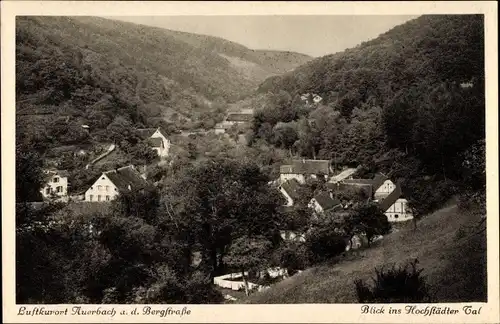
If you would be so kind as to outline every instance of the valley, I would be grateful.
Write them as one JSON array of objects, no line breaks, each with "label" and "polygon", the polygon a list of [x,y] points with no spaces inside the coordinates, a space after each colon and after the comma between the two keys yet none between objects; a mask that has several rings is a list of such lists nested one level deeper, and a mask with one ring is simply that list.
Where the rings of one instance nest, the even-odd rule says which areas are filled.
[{"label": "valley", "polygon": [[[484,229],[486,213],[484,18],[479,15],[422,15],[352,48],[316,58],[294,52],[252,49],[225,39],[95,17],[32,16],[16,18],[16,196],[18,278],[17,303],[163,303],[208,304],[212,303],[275,304],[283,303],[478,302],[486,300],[486,244]],[[381,273],[396,282],[391,294],[370,284],[376,268],[389,265],[406,266],[418,258],[418,269]],[[218,279],[229,274],[238,282],[228,285]],[[279,269],[280,275],[272,279],[266,269]]]}]

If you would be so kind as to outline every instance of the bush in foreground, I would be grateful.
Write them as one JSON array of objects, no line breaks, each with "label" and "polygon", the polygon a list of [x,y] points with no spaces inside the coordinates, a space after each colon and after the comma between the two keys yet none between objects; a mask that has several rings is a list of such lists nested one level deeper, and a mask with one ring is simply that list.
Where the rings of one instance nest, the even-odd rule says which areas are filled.
[{"label": "bush in foreground", "polygon": [[355,280],[355,286],[358,302],[363,303],[403,303],[430,302],[431,300],[429,293],[429,289],[421,273],[424,269],[417,269],[418,259],[407,264],[403,267],[392,266],[392,268],[386,270],[382,269],[375,269],[376,275],[373,279],[374,283],[373,287],[368,286],[363,280]]}]

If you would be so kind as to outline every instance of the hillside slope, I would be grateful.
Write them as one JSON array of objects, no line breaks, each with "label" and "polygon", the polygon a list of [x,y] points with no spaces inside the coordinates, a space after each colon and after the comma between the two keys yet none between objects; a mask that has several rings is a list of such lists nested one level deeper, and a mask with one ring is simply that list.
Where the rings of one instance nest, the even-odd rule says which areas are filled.
[{"label": "hillside slope", "polygon": [[[210,51],[218,54],[228,59],[232,64],[232,60],[237,60],[240,62],[244,62],[248,65],[255,65],[255,71],[258,73],[249,77],[262,82],[261,76],[268,77],[272,75],[281,74],[290,71],[299,66],[311,60],[313,57],[299,53],[286,51],[266,50],[258,50],[250,49],[240,44],[218,37],[203,35],[165,29],[164,33],[183,41],[194,47]],[[238,69],[237,65],[233,64],[234,68]]]},{"label": "hillside slope", "polygon": [[397,26],[376,38],[341,52],[317,58],[281,76],[272,77],[261,84],[260,91],[269,91],[276,92],[284,90],[292,94],[296,93],[313,92],[320,94],[328,103],[347,96],[355,98],[355,105],[374,97],[380,105],[385,102],[379,98],[385,97],[409,86],[421,82],[437,82],[450,79],[459,82],[467,82],[474,78],[479,79],[484,75],[484,42],[483,19],[482,15],[425,15]]},{"label": "hillside slope", "polygon": [[[252,51],[241,45],[213,37],[178,32],[100,18],[79,16],[71,17],[46,16],[42,17],[18,17],[16,21],[16,89],[17,113],[20,118],[21,133],[30,128],[42,142],[62,142],[68,144],[83,142],[87,135],[78,127],[83,124],[90,126],[91,138],[106,137],[102,132],[118,117],[123,117],[132,125],[143,125],[156,126],[163,120],[184,128],[209,127],[224,115],[224,102],[232,102],[252,92],[259,83],[267,77],[295,67],[310,58],[304,55],[288,53],[271,55]],[[72,131],[53,129],[63,125]],[[64,116],[64,122],[57,121],[58,116]],[[68,135],[66,139],[61,139],[61,133]]]},{"label": "hillside slope", "polygon": [[[252,140],[257,143],[262,140],[302,157],[334,160],[337,166],[361,167],[359,177],[370,177],[376,172],[386,173],[395,181],[399,181],[414,208],[425,214],[441,205],[458,187],[467,185],[463,174],[465,153],[485,139],[484,21],[483,15],[428,15],[414,19],[392,29],[374,39],[342,52],[315,59],[283,75],[269,78],[260,86],[259,91],[270,98],[268,104],[255,114]],[[300,95],[316,93],[323,99],[317,104],[304,105]]]},{"label": "hillside slope", "polygon": [[416,258],[419,260],[418,266],[424,269],[423,273],[437,302],[473,302],[486,301],[487,296],[486,287],[486,233],[475,234],[479,229],[472,230],[478,223],[478,219],[471,214],[458,209],[456,205],[452,205],[436,212],[420,221],[416,232],[410,227],[388,235],[375,246],[369,249],[360,251],[336,264],[318,266],[307,270],[277,284],[270,289],[250,296],[246,303],[357,303],[354,280],[359,279],[367,280],[371,285],[371,278],[375,275],[374,268],[394,264],[403,264]]}]

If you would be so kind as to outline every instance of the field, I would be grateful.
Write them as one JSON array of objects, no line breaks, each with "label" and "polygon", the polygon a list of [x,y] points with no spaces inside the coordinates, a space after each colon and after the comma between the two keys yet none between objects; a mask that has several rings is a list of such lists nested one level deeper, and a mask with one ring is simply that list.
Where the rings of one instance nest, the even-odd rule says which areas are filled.
[{"label": "field", "polygon": [[342,260],[308,269],[301,273],[279,283],[268,290],[250,295],[248,299],[238,301],[245,303],[357,303],[353,280],[360,278],[371,282],[375,267],[388,266],[392,264],[400,264],[419,258],[418,266],[424,269],[423,274],[426,278],[436,302],[457,302],[486,301],[487,296],[486,285],[486,234],[475,228],[478,222],[477,216],[462,211],[455,205],[450,205],[422,219],[418,224],[417,231],[409,226],[387,236],[374,247],[350,255]]}]

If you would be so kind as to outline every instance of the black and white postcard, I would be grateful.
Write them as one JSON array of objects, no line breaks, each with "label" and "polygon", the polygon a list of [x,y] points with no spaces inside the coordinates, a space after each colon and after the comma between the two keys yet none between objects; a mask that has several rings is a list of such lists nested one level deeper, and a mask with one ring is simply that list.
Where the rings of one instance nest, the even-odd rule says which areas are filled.
[{"label": "black and white postcard", "polygon": [[493,2],[210,2],[6,1],[2,3],[2,229],[4,321],[11,323],[46,322],[181,322],[256,323],[261,322],[436,323],[499,323],[497,3]]}]

